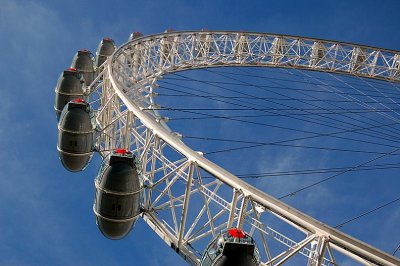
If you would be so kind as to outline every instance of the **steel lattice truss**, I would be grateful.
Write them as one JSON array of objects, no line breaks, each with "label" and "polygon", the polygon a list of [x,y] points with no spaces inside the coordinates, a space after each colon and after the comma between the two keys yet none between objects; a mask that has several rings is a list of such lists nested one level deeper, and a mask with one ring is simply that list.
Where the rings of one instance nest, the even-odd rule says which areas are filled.
[{"label": "steel lattice truss", "polygon": [[[141,165],[141,172],[145,181],[145,191],[142,217],[162,239],[192,265],[200,265],[201,254],[210,240],[222,229],[234,226],[243,229],[257,239],[263,265],[281,265],[293,256],[301,254],[308,265],[338,265],[334,253],[339,253],[367,265],[400,265],[399,260],[315,220],[249,185],[191,149],[180,140],[179,134],[171,132],[163,118],[159,116],[154,98],[158,80],[165,74],[188,69],[221,66],[260,66],[305,69],[347,74],[392,81],[400,81],[400,56],[398,52],[356,45],[298,37],[240,32],[175,32],[136,39],[120,47],[99,70],[97,78],[86,91],[90,101],[95,102],[97,132],[97,148],[104,157],[115,148],[126,148],[134,151]],[[272,225],[282,224],[273,230]]]}]

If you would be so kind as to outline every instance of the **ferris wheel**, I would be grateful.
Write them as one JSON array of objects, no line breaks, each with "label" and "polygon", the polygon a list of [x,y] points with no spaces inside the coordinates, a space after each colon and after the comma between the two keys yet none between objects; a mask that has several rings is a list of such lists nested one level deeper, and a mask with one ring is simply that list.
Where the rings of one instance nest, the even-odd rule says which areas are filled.
[{"label": "ferris wheel", "polygon": [[[142,218],[161,239],[191,265],[340,265],[343,258],[365,265],[400,265],[399,259],[362,242],[291,207],[278,199],[267,194],[207,158],[204,153],[196,151],[185,142],[181,133],[173,131],[162,111],[174,109],[157,102],[159,85],[165,77],[187,70],[200,69],[254,67],[280,69],[305,73],[312,71],[330,73],[334,76],[344,75],[396,85],[400,80],[400,52],[355,44],[293,36],[249,32],[191,31],[187,32],[166,32],[162,34],[143,36],[138,33],[132,34],[128,42],[117,48],[111,39],[106,38],[100,44],[95,57],[87,50],[81,50],[76,54],[71,67],[61,74],[56,90],[56,112],[59,119],[58,149],[62,163],[70,171],[83,171],[96,151],[104,160],[95,180],[96,194],[93,208],[100,231],[109,239],[119,239],[127,235],[137,219]],[[346,128],[343,123],[335,132],[324,132],[326,136],[339,136],[344,132],[358,132],[371,129],[371,134],[384,138],[391,134],[373,130],[380,126],[392,129],[400,120],[383,111],[375,111],[384,119],[389,119],[391,123],[386,124],[378,118],[356,128]],[[326,177],[324,181],[359,168],[369,167],[369,163],[400,152],[400,148],[393,147],[388,151],[378,153],[371,159],[348,168],[336,169],[336,174]],[[377,108],[374,102],[360,102],[350,94],[346,94],[346,104],[350,101],[357,106]],[[250,95],[243,89],[240,94],[242,104],[239,108],[251,108],[243,100]],[[392,104],[400,105],[385,92],[379,93]],[[195,92],[183,88],[180,94],[195,96]],[[266,110],[253,104],[252,108],[262,112]],[[260,146],[264,144],[255,142],[249,145]],[[279,108],[273,112],[288,112]],[[217,72],[226,76],[230,72]],[[315,138],[313,134],[303,138]],[[181,82],[188,77],[180,77]],[[289,112],[286,116],[296,116]],[[223,96],[214,94],[214,98]]]}]

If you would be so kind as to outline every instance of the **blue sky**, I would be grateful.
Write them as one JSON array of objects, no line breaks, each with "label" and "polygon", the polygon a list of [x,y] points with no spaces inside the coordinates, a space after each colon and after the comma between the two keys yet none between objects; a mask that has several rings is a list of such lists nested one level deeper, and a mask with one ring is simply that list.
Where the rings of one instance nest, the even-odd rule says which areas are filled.
[{"label": "blue sky", "polygon": [[[92,211],[94,185],[93,180],[100,162],[95,160],[83,173],[73,174],[65,171],[59,162],[56,147],[57,128],[55,115],[53,110],[54,88],[61,71],[68,67],[76,50],[86,47],[94,52],[102,37],[112,37],[118,45],[126,42],[130,32],[140,31],[146,35],[163,32],[167,28],[178,30],[195,30],[205,28],[212,30],[239,30],[278,33],[344,41],[400,50],[400,41],[398,12],[400,5],[398,1],[325,1],[211,1],[112,1],[24,1],[0,0],[0,48],[2,60],[0,66],[1,83],[0,88],[1,101],[0,108],[0,166],[0,265],[186,265],[140,220],[128,237],[120,241],[110,241],[104,238],[97,229]],[[367,239],[373,234],[374,242],[390,253],[400,241],[399,229],[388,224],[399,224],[400,212],[398,203],[386,212],[373,216],[370,220],[384,219],[388,225],[375,230],[381,232],[356,232],[357,236]],[[366,200],[365,204],[377,204],[396,196],[394,187],[386,200],[384,190],[375,195],[382,201]],[[353,211],[344,208],[337,214],[341,217],[351,217]],[[360,202],[357,210],[362,211],[364,198],[347,198],[343,201],[352,200]],[[374,198],[373,187],[364,184],[366,194]],[[384,178],[376,180],[376,187],[385,188]],[[319,189],[320,194],[329,193],[329,186]],[[332,213],[332,224],[341,222]],[[260,187],[268,187],[268,183],[262,183]],[[307,212],[307,205],[299,206]],[[309,213],[319,216],[311,208]],[[392,186],[399,185],[392,180]]]}]

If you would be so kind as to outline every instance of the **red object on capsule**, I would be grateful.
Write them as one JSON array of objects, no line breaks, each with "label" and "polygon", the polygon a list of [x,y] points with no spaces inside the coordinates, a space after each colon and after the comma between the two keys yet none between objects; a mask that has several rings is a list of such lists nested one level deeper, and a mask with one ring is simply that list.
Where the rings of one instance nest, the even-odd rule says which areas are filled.
[{"label": "red object on capsule", "polygon": [[228,230],[228,232],[232,237],[237,238],[244,238],[245,236],[245,235],[242,230],[234,228],[232,228]]},{"label": "red object on capsule", "polygon": [[79,99],[72,100],[72,102],[77,103],[82,103],[86,102],[82,99],[78,98]]},{"label": "red object on capsule", "polygon": [[115,150],[116,154],[121,154],[124,155],[132,153],[131,152],[125,149],[117,149]]}]

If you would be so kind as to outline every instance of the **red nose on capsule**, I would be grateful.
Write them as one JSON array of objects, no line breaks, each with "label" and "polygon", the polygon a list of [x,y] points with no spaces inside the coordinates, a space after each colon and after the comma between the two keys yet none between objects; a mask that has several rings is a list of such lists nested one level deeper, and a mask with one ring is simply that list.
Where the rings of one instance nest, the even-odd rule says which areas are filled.
[{"label": "red nose on capsule", "polygon": [[82,99],[78,98],[79,99],[72,100],[72,102],[77,103],[84,103],[86,102]]},{"label": "red nose on capsule", "polygon": [[115,150],[116,154],[124,154],[122,155],[130,154],[130,152],[125,149],[117,149]]},{"label": "red nose on capsule", "polygon": [[232,228],[228,230],[228,232],[232,237],[237,238],[244,238],[245,236],[245,235],[242,230],[234,228]]}]

